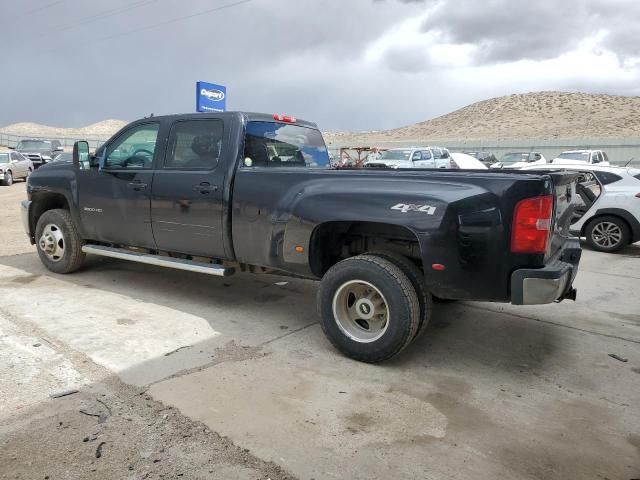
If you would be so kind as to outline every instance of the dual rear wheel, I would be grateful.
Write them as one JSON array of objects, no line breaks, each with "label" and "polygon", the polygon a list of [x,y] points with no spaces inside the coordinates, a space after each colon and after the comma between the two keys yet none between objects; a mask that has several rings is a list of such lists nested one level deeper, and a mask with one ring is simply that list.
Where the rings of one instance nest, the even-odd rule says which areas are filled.
[{"label": "dual rear wheel", "polygon": [[322,279],[318,293],[318,305],[323,331],[334,346],[344,354],[356,360],[371,363],[382,362],[401,352],[424,330],[431,316],[432,306],[432,297],[426,290],[421,270],[406,257],[388,252],[374,252],[346,259],[333,266]]}]

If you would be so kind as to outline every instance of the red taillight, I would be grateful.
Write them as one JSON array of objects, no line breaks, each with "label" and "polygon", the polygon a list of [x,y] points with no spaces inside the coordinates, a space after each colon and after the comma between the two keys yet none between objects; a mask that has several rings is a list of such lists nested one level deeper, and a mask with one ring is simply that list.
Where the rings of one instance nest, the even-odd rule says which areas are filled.
[{"label": "red taillight", "polygon": [[546,249],[551,225],[551,219],[553,208],[553,196],[550,195],[546,196],[535,197],[522,200],[516,205],[513,219],[511,243],[511,251],[514,253],[544,253]]},{"label": "red taillight", "polygon": [[274,120],[283,122],[288,123],[294,123],[296,122],[296,118],[292,116],[276,114],[273,114],[273,118]]}]

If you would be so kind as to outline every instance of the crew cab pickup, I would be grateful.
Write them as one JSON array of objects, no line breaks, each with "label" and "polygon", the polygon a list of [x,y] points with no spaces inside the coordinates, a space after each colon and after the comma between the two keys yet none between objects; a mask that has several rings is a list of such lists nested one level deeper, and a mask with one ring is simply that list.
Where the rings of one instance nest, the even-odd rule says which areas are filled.
[{"label": "crew cab pickup", "polygon": [[35,171],[27,184],[28,199],[21,203],[25,229],[43,264],[54,273],[69,273],[81,268],[86,253],[221,276],[230,275],[236,270],[258,273],[278,272],[319,280],[318,305],[321,326],[332,343],[345,354],[360,361],[381,362],[400,352],[425,328],[431,317],[433,297],[538,305],[575,297],[574,282],[581,252],[578,240],[570,235],[569,229],[575,198],[576,173],[562,172],[473,171],[442,169],[332,169],[322,135],[314,124],[287,116],[234,112],[161,116],[142,119],[127,125],[90,156],[87,142],[75,142],[72,160],[53,162]]},{"label": "crew cab pickup", "polygon": [[30,139],[24,139],[19,141],[15,148],[19,152],[24,156],[31,160],[35,169],[51,161],[56,154],[64,151],[60,141],[56,140]]}]

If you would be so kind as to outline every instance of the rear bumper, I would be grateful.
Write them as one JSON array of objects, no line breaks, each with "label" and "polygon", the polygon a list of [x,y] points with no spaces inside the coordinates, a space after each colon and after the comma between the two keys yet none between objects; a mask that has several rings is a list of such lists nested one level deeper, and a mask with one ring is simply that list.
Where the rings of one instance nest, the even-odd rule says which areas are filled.
[{"label": "rear bumper", "polygon": [[576,292],[572,285],[578,270],[578,266],[581,255],[579,240],[575,238],[568,241],[564,249],[543,268],[535,269],[519,269],[513,272],[511,278],[511,303],[518,305],[546,304],[569,298],[575,300]]}]

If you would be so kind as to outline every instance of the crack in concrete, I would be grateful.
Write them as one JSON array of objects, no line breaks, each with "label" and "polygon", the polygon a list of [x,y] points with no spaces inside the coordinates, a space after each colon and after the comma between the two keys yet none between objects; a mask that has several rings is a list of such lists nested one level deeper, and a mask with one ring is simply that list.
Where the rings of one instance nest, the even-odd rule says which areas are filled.
[{"label": "crack in concrete", "polygon": [[465,303],[465,306],[488,312],[497,313],[514,316],[514,317],[551,325],[558,327],[574,330],[594,335],[640,344],[640,340],[637,340],[590,330],[563,324],[547,320],[540,319],[505,311],[501,311],[488,308],[485,308]]},{"label": "crack in concrete", "polygon": [[215,354],[220,356],[211,361],[199,366],[181,370],[170,375],[154,381],[146,385],[147,388],[165,381],[189,375],[223,363],[257,359],[269,355],[268,353],[261,353],[262,348],[267,345],[297,333],[319,323],[315,321],[293,330],[265,341],[255,346],[238,346],[233,339],[224,346],[215,349]]}]

